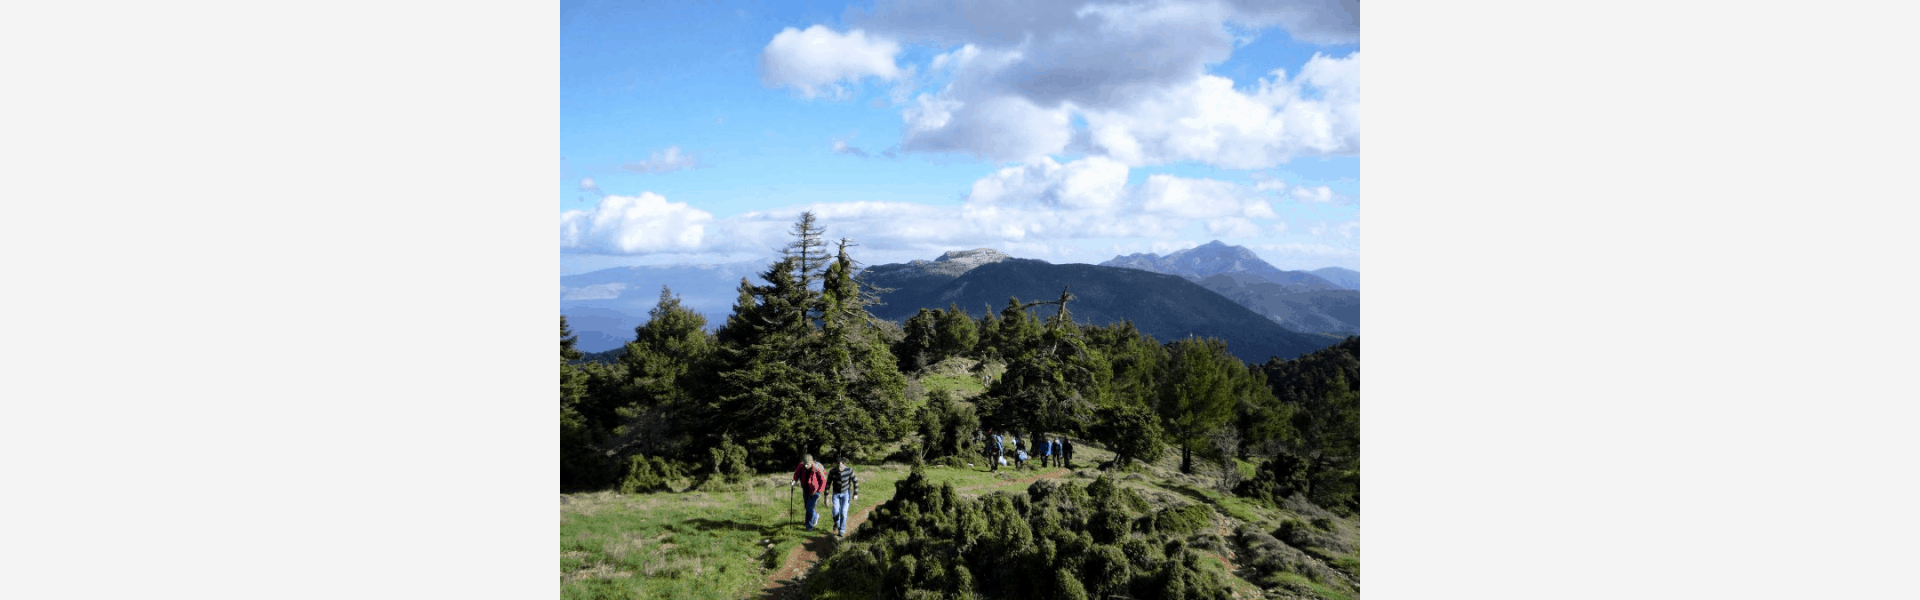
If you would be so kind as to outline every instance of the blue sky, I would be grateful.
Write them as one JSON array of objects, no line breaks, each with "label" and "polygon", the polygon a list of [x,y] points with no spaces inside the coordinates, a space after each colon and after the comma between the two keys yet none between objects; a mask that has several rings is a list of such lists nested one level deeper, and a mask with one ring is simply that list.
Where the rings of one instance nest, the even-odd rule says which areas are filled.
[{"label": "blue sky", "polygon": [[946,250],[984,247],[1058,263],[1097,263],[1127,252],[1167,252],[1217,239],[1249,248],[1285,269],[1359,268],[1359,11],[1351,2],[907,2],[882,0],[850,3],[561,3],[560,205],[562,274],[628,264],[691,264],[763,259],[787,240],[784,231],[802,209],[818,212],[831,240],[846,236],[861,245],[854,256],[869,265],[933,257]]}]

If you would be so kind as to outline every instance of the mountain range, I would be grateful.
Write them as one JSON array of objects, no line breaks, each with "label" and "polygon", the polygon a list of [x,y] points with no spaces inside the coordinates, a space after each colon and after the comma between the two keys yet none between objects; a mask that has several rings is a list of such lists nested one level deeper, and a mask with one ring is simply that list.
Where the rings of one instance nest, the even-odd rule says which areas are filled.
[{"label": "mountain range", "polygon": [[1339,267],[1327,267],[1310,271],[1308,272],[1321,277],[1336,285],[1346,288],[1356,290],[1360,289],[1359,272]]},{"label": "mountain range", "polygon": [[[1286,360],[1338,342],[1339,336],[1296,332],[1227,298],[1181,277],[1132,269],[1080,264],[1056,265],[1037,260],[998,256],[954,276],[943,272],[913,272],[898,265],[879,265],[860,275],[863,282],[896,289],[881,294],[883,305],[868,307],[875,316],[901,322],[923,309],[957,306],[975,318],[1004,309],[1013,296],[1024,302],[1057,299],[1064,289],[1075,297],[1066,307],[1077,322],[1099,325],[1130,321],[1140,330],[1163,342],[1190,336],[1213,337],[1226,341],[1230,352],[1247,362],[1260,363],[1277,356]],[[1038,306],[1032,310],[1043,319],[1058,312],[1055,306]]]},{"label": "mountain range", "polygon": [[1328,289],[1348,289],[1314,273],[1302,271],[1283,271],[1262,260],[1249,249],[1239,246],[1231,246],[1216,240],[1203,245],[1170,253],[1163,257],[1149,253],[1142,253],[1120,256],[1098,264],[1102,266],[1122,267],[1179,276],[1197,282],[1210,276],[1225,273],[1249,273],[1294,291],[1308,291]]},{"label": "mountain range", "polygon": [[[876,316],[902,322],[922,308],[945,308],[955,303],[977,319],[985,309],[998,313],[1013,295],[1025,302],[1056,299],[1064,285],[1078,298],[1068,306],[1077,321],[1102,324],[1131,318],[1139,329],[1163,341],[1194,335],[1220,337],[1243,359],[1260,363],[1270,356],[1290,357],[1338,341],[1336,336],[1359,333],[1358,272],[1332,267],[1309,272],[1279,270],[1242,247],[1216,242],[1162,256],[1143,254],[1120,256],[1099,265],[1054,265],[1038,260],[1016,258],[989,248],[949,251],[934,259],[870,266],[857,276],[869,286],[894,289],[880,297],[885,305],[870,307]],[[561,308],[579,339],[576,347],[588,353],[621,348],[658,302],[661,286],[668,286],[688,307],[706,316],[710,331],[723,323],[737,297],[737,287],[743,276],[755,282],[767,263],[753,261],[712,265],[619,267],[562,277]],[[1055,309],[1044,305],[1035,311],[1050,316]]]},{"label": "mountain range", "polygon": [[1100,264],[1179,276],[1194,282],[1293,330],[1306,332],[1359,333],[1359,272],[1333,266],[1313,271],[1285,271],[1272,266],[1244,247],[1228,245],[1216,240],[1210,243],[1160,256],[1146,252],[1119,256]]}]

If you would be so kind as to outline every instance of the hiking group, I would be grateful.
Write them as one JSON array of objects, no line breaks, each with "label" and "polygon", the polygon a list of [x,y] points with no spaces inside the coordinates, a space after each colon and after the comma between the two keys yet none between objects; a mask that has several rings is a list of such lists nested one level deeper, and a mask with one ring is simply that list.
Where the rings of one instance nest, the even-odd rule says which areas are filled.
[{"label": "hiking group", "polygon": [[807,531],[812,531],[818,520],[817,501],[822,492],[828,493],[834,514],[833,528],[836,536],[844,537],[851,502],[859,497],[858,479],[843,457],[836,460],[836,467],[830,472],[809,454],[805,454],[802,461],[796,468],[790,488],[796,485],[800,487],[805,498],[805,522]]},{"label": "hiking group", "polygon": [[[1017,434],[1011,434],[1014,441],[1012,449],[1012,463],[1016,470],[1023,469],[1030,458],[1029,449],[1038,458],[1043,468],[1064,466],[1070,468],[1073,452],[1073,445],[1069,438],[1042,438],[1034,442],[1030,449],[1027,442]],[[1004,440],[995,430],[986,430],[984,449],[990,471],[997,472],[999,467],[1008,463],[1006,456],[1007,450]]]},{"label": "hiking group", "polygon": [[[800,463],[796,466],[790,488],[798,486],[804,494],[806,531],[813,531],[818,519],[817,501],[823,493],[828,495],[833,513],[833,530],[836,536],[845,537],[846,523],[852,502],[859,497],[859,481],[853,470],[843,457],[836,459],[836,466],[830,470],[815,460],[811,454],[804,454]],[[1036,441],[1031,449],[1043,467],[1072,466],[1073,444],[1068,438],[1044,438]],[[1000,466],[1007,463],[1004,438],[990,428],[985,435],[985,450],[991,471],[997,472]],[[1027,442],[1014,434],[1013,463],[1016,469],[1023,469],[1030,457]]]}]

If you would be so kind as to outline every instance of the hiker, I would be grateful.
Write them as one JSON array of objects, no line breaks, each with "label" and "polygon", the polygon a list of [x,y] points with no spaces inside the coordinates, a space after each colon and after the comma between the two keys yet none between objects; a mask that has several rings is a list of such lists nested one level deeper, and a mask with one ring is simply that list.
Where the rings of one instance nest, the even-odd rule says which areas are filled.
[{"label": "hiker", "polygon": [[994,430],[988,429],[988,436],[987,453],[991,472],[997,472],[1002,460],[1001,458],[1004,451],[1003,442],[1001,436],[997,435]]},{"label": "hiker", "polygon": [[806,531],[812,531],[817,521],[817,501],[822,490],[827,486],[826,469],[809,454],[803,454],[803,460],[796,468],[790,488],[796,485],[800,485],[804,498]]},{"label": "hiker", "polygon": [[1029,458],[1026,449],[1026,442],[1016,433],[1014,435],[1015,441],[1014,445],[1015,455],[1014,459],[1016,471],[1023,470],[1025,462]]},{"label": "hiker", "polygon": [[1053,448],[1053,444],[1050,439],[1043,436],[1038,443],[1041,466],[1045,468],[1052,466],[1050,461],[1054,455]]},{"label": "hiker", "polygon": [[858,498],[858,480],[844,456],[837,459],[837,466],[829,478],[829,489],[833,503],[835,535],[839,537],[844,537],[851,501]]},{"label": "hiker", "polygon": [[1065,461],[1065,467],[1072,469],[1073,445],[1070,438],[1063,438],[1062,443],[1062,456]]},{"label": "hiker", "polygon": [[1053,466],[1057,467],[1061,466],[1063,457],[1061,442],[1060,438],[1052,438],[1049,442],[1049,447],[1048,452],[1053,458]]}]

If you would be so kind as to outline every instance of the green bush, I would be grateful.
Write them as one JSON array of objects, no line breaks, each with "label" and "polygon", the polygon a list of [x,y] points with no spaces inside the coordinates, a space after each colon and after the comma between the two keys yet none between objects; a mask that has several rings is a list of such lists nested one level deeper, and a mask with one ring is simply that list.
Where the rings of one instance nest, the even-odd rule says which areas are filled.
[{"label": "green bush", "polygon": [[[1118,595],[1144,600],[1223,597],[1227,585],[1217,569],[1200,569],[1199,557],[1168,531],[1136,530],[1135,522],[1160,516],[1147,514],[1145,502],[1138,494],[1104,477],[1085,486],[1043,479],[1028,487],[1025,494],[997,492],[969,501],[960,500],[951,484],[933,488],[918,467],[897,484],[894,499],[874,512],[865,526],[820,565],[818,574],[806,582],[806,593],[817,598],[911,598],[915,597],[1002,598],[1106,598]],[[1175,512],[1170,529],[1193,522],[1198,512]]]},{"label": "green bush", "polygon": [[734,443],[730,436],[723,436],[721,444],[717,447],[709,449],[710,471],[708,475],[709,480],[718,480],[728,484],[738,484],[743,482],[754,473],[748,465],[748,454],[745,448]]},{"label": "green bush", "polygon": [[627,494],[644,493],[669,490],[669,482],[684,477],[682,471],[674,464],[660,457],[650,457],[642,455],[634,455],[629,458],[627,472],[619,487],[619,492]]},{"label": "green bush", "polygon": [[1154,514],[1151,520],[1153,529],[1171,535],[1185,535],[1204,529],[1212,524],[1214,511],[1206,505],[1195,504],[1183,507],[1164,509]]}]

